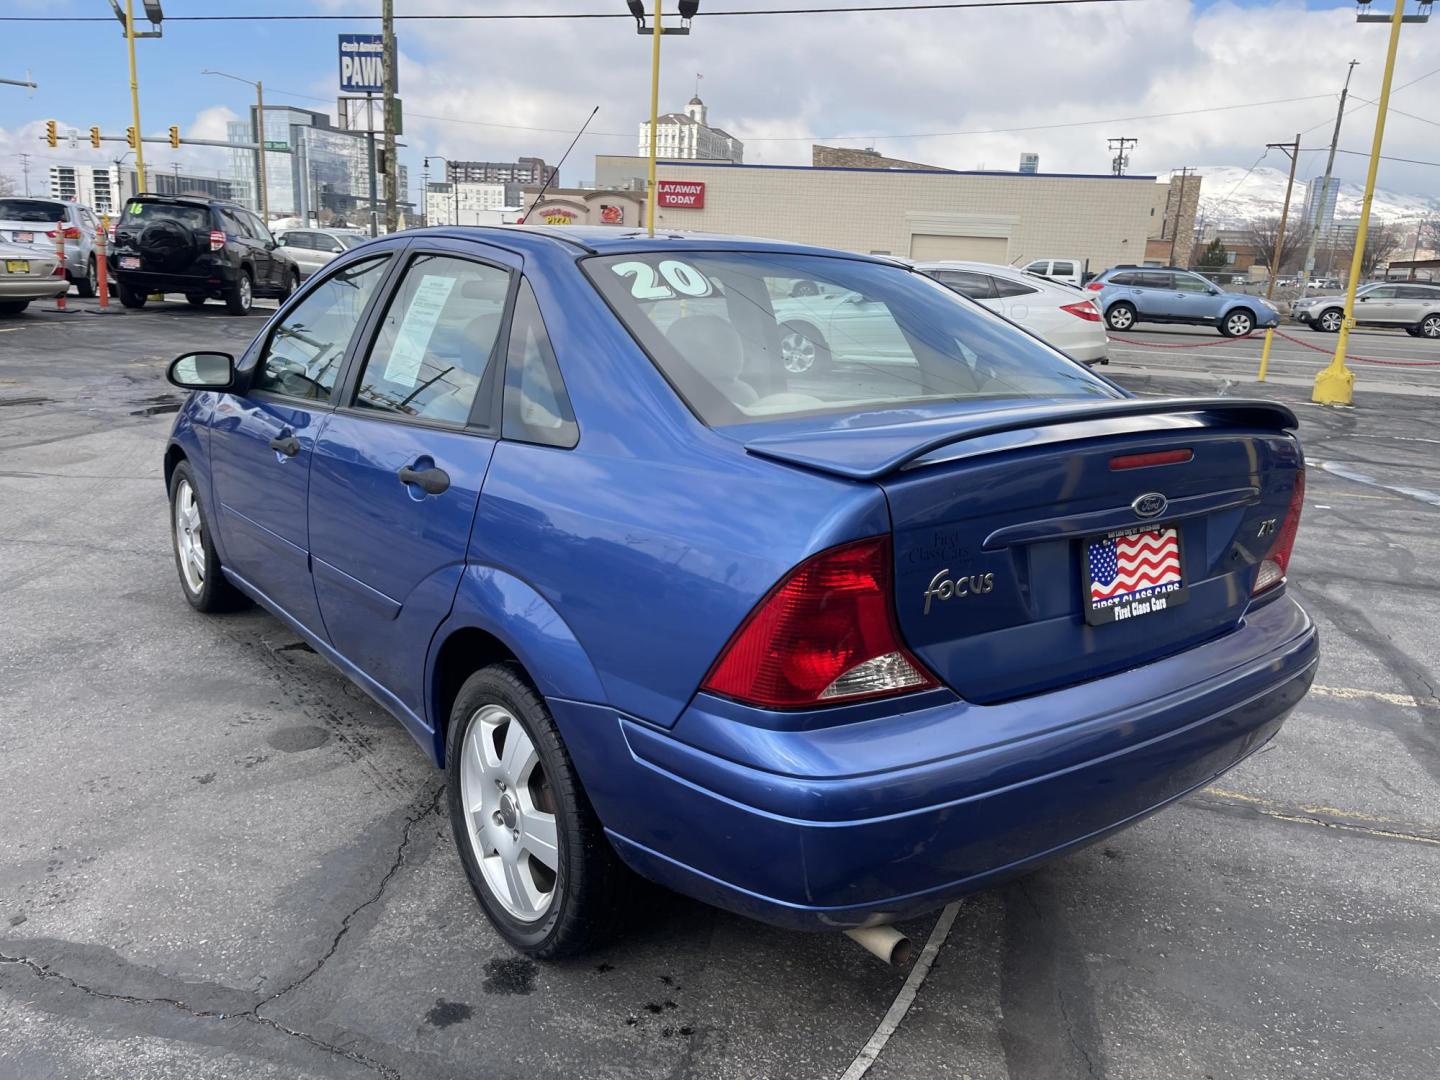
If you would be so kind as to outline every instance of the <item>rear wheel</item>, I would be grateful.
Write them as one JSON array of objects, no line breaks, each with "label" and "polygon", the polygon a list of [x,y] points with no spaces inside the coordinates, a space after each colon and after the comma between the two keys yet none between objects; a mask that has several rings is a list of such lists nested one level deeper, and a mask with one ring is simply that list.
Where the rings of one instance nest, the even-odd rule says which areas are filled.
[{"label": "rear wheel", "polygon": [[1337,333],[1340,329],[1344,319],[1343,311],[1338,308],[1329,308],[1324,311],[1314,323],[1313,326],[1323,332],[1330,333]]},{"label": "rear wheel", "polygon": [[1248,309],[1237,309],[1230,312],[1223,317],[1220,327],[1221,335],[1228,337],[1243,337],[1249,335],[1254,330],[1255,322],[1253,314]]},{"label": "rear wheel", "polygon": [[1127,302],[1121,301],[1112,305],[1106,312],[1105,316],[1107,327],[1112,330],[1123,332],[1132,328],[1136,321],[1136,309]]},{"label": "rear wheel", "polygon": [[253,282],[247,269],[241,269],[236,278],[235,282],[228,291],[225,299],[227,310],[231,315],[248,315],[253,307]]},{"label": "rear wheel", "polygon": [[1421,322],[1418,329],[1419,336],[1431,339],[1440,339],[1440,313],[1435,313],[1426,316]]},{"label": "rear wheel", "polygon": [[791,322],[783,325],[780,343],[783,366],[789,374],[798,375],[822,371],[830,364],[831,355],[828,346],[819,330],[805,322]]},{"label": "rear wheel", "polygon": [[81,298],[92,298],[98,293],[98,278],[96,261],[93,256],[88,259],[86,274],[80,279],[74,282],[78,293]]},{"label": "rear wheel", "polygon": [[206,302],[207,298],[205,294],[201,293],[187,293],[185,297],[186,301],[191,307],[198,308],[203,306]]},{"label": "rear wheel", "polygon": [[147,299],[146,293],[121,282],[116,284],[121,305],[129,309],[139,309],[144,307]]},{"label": "rear wheel", "polygon": [[554,958],[586,950],[607,937],[626,910],[625,895],[630,879],[602,831],[543,698],[524,679],[515,665],[499,664],[482,669],[465,681],[452,708],[447,739],[447,794],[452,826],[464,870],[481,906],[500,934],[516,949],[538,958]]},{"label": "rear wheel", "polygon": [[31,301],[25,300],[19,301],[0,301],[0,315],[12,315],[22,313],[28,306]]}]

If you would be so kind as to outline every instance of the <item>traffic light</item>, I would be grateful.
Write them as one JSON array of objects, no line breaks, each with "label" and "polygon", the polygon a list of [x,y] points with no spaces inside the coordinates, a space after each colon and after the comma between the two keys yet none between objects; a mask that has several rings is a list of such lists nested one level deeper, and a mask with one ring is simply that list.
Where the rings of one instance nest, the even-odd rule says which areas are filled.
[{"label": "traffic light", "polygon": [[55,149],[58,145],[58,135],[57,122],[54,120],[46,120],[46,140],[49,147]]},{"label": "traffic light", "polygon": [[90,127],[90,140],[93,148],[99,149],[101,144],[101,129],[98,125]]},{"label": "traffic light", "polygon": [[176,124],[169,127],[169,139],[172,149],[178,149],[181,143],[180,130]]},{"label": "traffic light", "polygon": [[137,129],[133,125],[126,128],[126,139],[127,143],[131,149],[136,149],[138,145]]}]

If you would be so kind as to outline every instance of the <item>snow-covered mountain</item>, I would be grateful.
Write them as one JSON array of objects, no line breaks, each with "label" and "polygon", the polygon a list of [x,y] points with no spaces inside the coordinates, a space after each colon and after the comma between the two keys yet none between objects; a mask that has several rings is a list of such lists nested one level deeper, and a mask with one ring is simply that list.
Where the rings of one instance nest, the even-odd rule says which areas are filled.
[{"label": "snow-covered mountain", "polygon": [[[1213,223],[1221,227],[1234,227],[1256,217],[1278,216],[1283,205],[1288,172],[1268,167],[1258,167],[1247,176],[1244,168],[1229,166],[1202,166],[1194,170],[1204,177],[1200,194],[1200,212],[1207,224]],[[1376,189],[1372,206],[1372,216],[1385,221],[1414,220],[1425,215],[1440,213],[1440,199]],[[1336,217],[1342,219],[1359,217],[1363,188],[1349,183],[1340,183]],[[1297,175],[1291,206],[1292,215],[1304,206],[1306,188],[1302,177]]]}]

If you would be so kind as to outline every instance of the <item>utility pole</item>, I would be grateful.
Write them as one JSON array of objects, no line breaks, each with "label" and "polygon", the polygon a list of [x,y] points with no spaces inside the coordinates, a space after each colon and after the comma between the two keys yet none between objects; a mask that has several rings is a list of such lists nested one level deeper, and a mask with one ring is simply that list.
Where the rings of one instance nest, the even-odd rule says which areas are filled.
[{"label": "utility pole", "polygon": [[1129,137],[1108,138],[1107,143],[1109,149],[1115,151],[1115,156],[1112,160],[1112,173],[1117,176],[1123,176],[1129,163],[1129,158],[1127,152],[1128,148],[1138,145],[1138,139]]},{"label": "utility pole", "polygon": [[383,70],[383,141],[385,218],[387,232],[392,233],[398,230],[397,201],[398,167],[396,162],[395,101],[397,52],[394,31],[394,0],[382,0]]},{"label": "utility pole", "polygon": [[1344,364],[1350,332],[1354,325],[1353,311],[1362,265],[1387,116],[1402,22],[1428,22],[1431,4],[1426,0],[1422,0],[1418,14],[1408,16],[1404,14],[1405,0],[1392,0],[1394,7],[1390,16],[1372,15],[1368,11],[1369,0],[1363,0],[1357,15],[1357,23],[1388,22],[1390,33],[1365,188],[1349,273],[1343,319],[1338,335],[1335,353],[1331,363],[1316,375],[1312,392],[1312,401],[1324,405],[1348,405],[1353,403],[1354,374]]},{"label": "utility pole", "polygon": [[[1281,267],[1286,229],[1300,147],[1301,133],[1297,133],[1292,143],[1267,144],[1266,149],[1280,149],[1290,157],[1290,168],[1283,205],[1275,240],[1266,295],[1267,302],[1272,299],[1276,281]],[[1263,347],[1258,376],[1258,381],[1265,382],[1273,336],[1273,328],[1267,328]]]},{"label": "utility pole", "polygon": [[1353,58],[1349,63],[1345,83],[1340,96],[1336,119],[1319,197],[1316,203],[1314,219],[1310,222],[1311,230],[1299,280],[1300,296],[1304,295],[1310,274],[1314,267],[1316,244],[1328,199],[1332,173],[1348,92],[1348,86],[1355,66],[1360,62]]},{"label": "utility pole", "polygon": [[19,155],[22,167],[22,172],[24,179],[24,195],[30,196],[29,171],[29,166],[31,155],[22,151]]},{"label": "utility pole", "polygon": [[369,223],[369,234],[372,238],[378,235],[377,159],[375,141],[375,130],[373,120],[373,94],[366,93],[367,131]]},{"label": "utility pole", "polygon": [[1171,233],[1170,257],[1169,262],[1171,266],[1175,264],[1179,226],[1179,222],[1183,217],[1186,184],[1188,177],[1188,166],[1181,169],[1180,187],[1176,205],[1176,211],[1173,219],[1168,223]]}]

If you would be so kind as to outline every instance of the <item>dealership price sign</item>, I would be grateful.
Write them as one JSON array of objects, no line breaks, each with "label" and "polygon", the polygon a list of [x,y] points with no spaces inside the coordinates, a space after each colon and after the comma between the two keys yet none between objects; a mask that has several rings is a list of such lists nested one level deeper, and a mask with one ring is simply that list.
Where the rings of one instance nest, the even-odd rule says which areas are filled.
[{"label": "dealership price sign", "polygon": [[704,209],[705,186],[703,182],[672,180],[657,180],[656,185],[657,205],[661,207],[693,209]]}]

